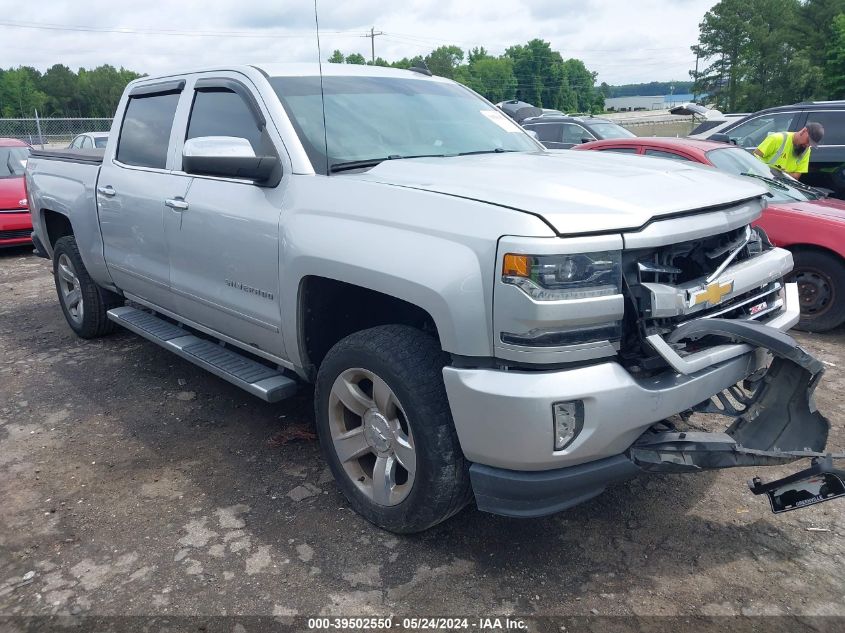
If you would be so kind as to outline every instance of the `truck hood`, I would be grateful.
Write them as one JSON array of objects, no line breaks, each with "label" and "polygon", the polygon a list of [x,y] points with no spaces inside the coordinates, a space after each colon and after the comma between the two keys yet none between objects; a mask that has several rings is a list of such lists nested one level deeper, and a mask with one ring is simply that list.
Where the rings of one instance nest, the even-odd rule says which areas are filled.
[{"label": "truck hood", "polygon": [[461,197],[539,215],[560,234],[570,234],[637,229],[657,217],[725,205],[765,195],[767,190],[756,183],[692,164],[645,157],[596,152],[566,152],[504,153],[454,157],[387,160],[366,172],[347,177]]}]

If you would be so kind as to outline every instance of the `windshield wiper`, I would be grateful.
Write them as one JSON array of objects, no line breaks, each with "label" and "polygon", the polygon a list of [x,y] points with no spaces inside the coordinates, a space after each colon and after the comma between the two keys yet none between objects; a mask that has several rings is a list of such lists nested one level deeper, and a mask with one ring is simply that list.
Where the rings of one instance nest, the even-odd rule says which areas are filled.
[{"label": "windshield wiper", "polygon": [[759,179],[776,188],[785,191],[789,191],[789,187],[773,178],[768,177],[757,174],[747,172],[743,172],[738,175],[748,177]]},{"label": "windshield wiper", "polygon": [[476,155],[483,154],[496,153],[515,152],[520,150],[512,150],[500,148],[493,148],[493,149],[462,152],[454,155],[459,156]]},{"label": "windshield wiper", "polygon": [[783,175],[775,176],[776,180],[788,186],[798,190],[805,194],[815,196],[816,199],[820,199],[825,197],[824,192],[815,187],[806,184],[789,176]]},{"label": "windshield wiper", "polygon": [[332,164],[329,169],[330,173],[358,169],[373,167],[387,160],[395,160],[432,157],[444,157],[444,154],[425,154],[421,155],[392,155],[381,158],[375,158],[352,161],[348,161]]}]

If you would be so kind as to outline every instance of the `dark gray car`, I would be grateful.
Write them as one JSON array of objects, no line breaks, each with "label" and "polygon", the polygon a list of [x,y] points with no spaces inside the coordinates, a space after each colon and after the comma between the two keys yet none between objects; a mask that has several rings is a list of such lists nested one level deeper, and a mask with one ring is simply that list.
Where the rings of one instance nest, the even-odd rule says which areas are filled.
[{"label": "dark gray car", "polygon": [[567,149],[579,144],[596,140],[634,137],[635,135],[626,129],[607,119],[592,116],[582,117],[567,116],[559,117],[544,116],[525,119],[521,125],[527,130],[535,132],[539,141],[549,149]]}]

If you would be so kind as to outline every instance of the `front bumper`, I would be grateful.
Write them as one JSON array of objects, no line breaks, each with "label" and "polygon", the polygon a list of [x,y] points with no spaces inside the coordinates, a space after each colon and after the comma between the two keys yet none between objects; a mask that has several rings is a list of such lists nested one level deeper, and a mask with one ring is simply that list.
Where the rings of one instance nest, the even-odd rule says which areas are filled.
[{"label": "front bumper", "polygon": [[[537,372],[444,368],[444,380],[458,436],[467,459],[478,464],[519,471],[541,471],[573,466],[621,454],[652,424],[693,407],[742,380],[764,365],[767,358],[765,351],[745,343],[725,344],[682,358],[665,342],[665,359],[676,370],[645,378],[635,377],[614,360],[566,370]],[[554,451],[552,403],[582,399],[584,406],[584,429],[565,450]],[[784,310],[765,324],[784,332],[798,321],[800,308],[795,284],[787,284],[783,294]]]},{"label": "front bumper", "polygon": [[32,228],[32,223],[29,211],[23,210],[22,211],[4,212],[0,212],[0,248],[29,244],[33,242],[31,236]]},{"label": "front bumper", "polygon": [[814,406],[813,393],[823,372],[822,364],[801,348],[787,335],[759,324],[716,320],[706,323],[692,322],[687,329],[759,345],[772,352],[774,358],[767,370],[748,380],[746,389],[732,388],[730,392],[735,404],[724,398],[715,410],[702,403],[697,410],[716,412],[736,418],[725,432],[680,431],[666,421],[648,429],[624,454],[575,466],[547,471],[522,472],[475,464],[469,470],[479,509],[509,516],[528,517],[545,515],[571,507],[600,494],[609,484],[630,478],[639,473],[693,472],[742,466],[762,466],[784,464],[807,458],[812,460],[812,466],[780,480],[764,484],[756,477],[748,483],[753,494],[768,494],[773,512],[779,513],[845,496],[845,471],[833,467],[833,459],[845,459],[845,454],[824,454],[831,424]]}]

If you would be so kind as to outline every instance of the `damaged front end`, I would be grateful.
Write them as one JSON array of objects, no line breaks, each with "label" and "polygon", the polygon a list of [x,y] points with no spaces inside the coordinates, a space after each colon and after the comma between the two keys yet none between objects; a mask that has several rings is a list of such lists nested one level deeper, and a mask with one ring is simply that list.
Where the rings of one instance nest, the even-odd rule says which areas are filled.
[{"label": "damaged front end", "polygon": [[812,459],[811,467],[783,479],[765,484],[757,477],[748,484],[754,494],[768,494],[773,512],[782,512],[845,496],[845,471],[834,468],[832,459],[845,458],[845,454],[832,455],[824,453],[831,423],[816,409],[813,393],[824,371],[822,363],[800,347],[792,337],[778,330],[756,322],[713,318],[695,320],[679,325],[667,339],[668,344],[710,337],[767,349],[774,356],[771,364],[739,385],[732,387],[716,396],[717,404],[709,400],[695,407],[695,411],[730,416],[735,421],[723,432],[680,431],[665,423],[651,428],[628,449],[628,457],[645,472],[688,472],[712,469],[783,464],[806,458]]}]

